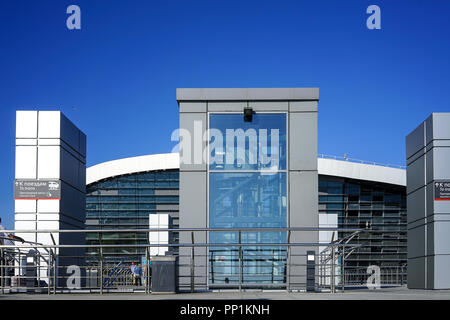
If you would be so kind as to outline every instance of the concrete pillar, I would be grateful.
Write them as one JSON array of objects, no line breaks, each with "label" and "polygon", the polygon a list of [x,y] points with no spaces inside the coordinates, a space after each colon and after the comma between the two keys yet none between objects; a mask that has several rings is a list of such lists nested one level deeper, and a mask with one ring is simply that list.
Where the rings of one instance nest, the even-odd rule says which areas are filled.
[{"label": "concrete pillar", "polygon": [[[60,111],[16,111],[16,148],[15,171],[15,230],[37,230],[84,229],[85,217],[86,149],[86,136],[69,120]],[[57,250],[59,262],[58,276],[66,277],[66,266],[73,265],[84,265],[84,259],[68,258],[68,256],[84,256],[84,249],[65,249]],[[59,234],[55,232],[53,236],[56,244],[84,244],[85,235],[81,233],[67,233]],[[49,233],[23,233],[17,235],[28,241],[46,244],[53,244]],[[46,264],[41,258],[41,266],[45,267],[41,272],[42,279],[48,282]],[[65,285],[65,279],[61,278],[58,285]]]},{"label": "concrete pillar", "polygon": [[408,287],[420,289],[450,289],[450,276],[447,271],[450,264],[450,113],[434,113],[406,137],[407,181],[408,247]]}]

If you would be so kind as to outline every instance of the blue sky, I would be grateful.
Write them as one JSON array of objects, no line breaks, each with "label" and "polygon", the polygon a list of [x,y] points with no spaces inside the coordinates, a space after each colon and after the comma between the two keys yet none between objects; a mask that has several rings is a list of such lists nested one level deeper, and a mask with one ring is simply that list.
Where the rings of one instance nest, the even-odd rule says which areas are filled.
[{"label": "blue sky", "polygon": [[[405,136],[433,112],[450,111],[450,19],[450,0],[343,1],[322,0],[308,1],[218,1],[174,1],[100,0],[42,1],[2,0],[0,4],[0,157],[0,214],[6,227],[13,228],[13,199],[15,110],[62,110],[88,137],[88,166],[118,158],[171,151],[175,143],[170,141],[171,132],[178,127],[178,111],[175,93],[177,87],[320,87],[319,118],[319,152],[385,163],[405,164]],[[381,30],[367,30],[366,25],[366,7],[376,3],[381,9]],[[66,29],[66,9],[71,3],[81,7],[81,30]]]}]

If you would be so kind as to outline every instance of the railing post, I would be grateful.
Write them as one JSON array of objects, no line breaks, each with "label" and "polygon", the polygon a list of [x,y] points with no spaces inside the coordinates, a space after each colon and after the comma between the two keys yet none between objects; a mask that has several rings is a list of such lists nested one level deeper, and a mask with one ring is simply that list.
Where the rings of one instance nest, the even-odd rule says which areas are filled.
[{"label": "railing post", "polygon": [[345,246],[343,243],[342,250],[342,259],[341,272],[341,276],[342,292],[345,292]]},{"label": "railing post", "polygon": [[331,261],[331,281],[330,285],[331,289],[331,293],[335,293],[335,246],[336,245],[332,244]]},{"label": "railing post", "polygon": [[195,259],[194,240],[194,233],[195,232],[191,231],[191,240],[192,244],[191,251],[190,270],[190,279],[191,293],[194,293],[195,287],[195,281],[194,283],[195,277],[195,269],[194,271],[195,265]]},{"label": "railing post", "polygon": [[150,279],[150,270],[149,266],[150,260],[149,262],[150,257],[149,253],[149,249],[147,246],[146,251],[146,267],[145,265],[146,275],[145,288],[145,292],[147,295],[150,291],[150,285],[149,287]]},{"label": "railing post", "polygon": [[51,279],[52,261],[51,248],[49,248],[48,259],[47,269],[48,281],[48,295],[50,295],[51,291]]},{"label": "railing post", "polygon": [[238,257],[239,283],[239,292],[242,292],[242,254],[241,237],[241,231],[239,231],[238,234],[239,248],[238,253]]},{"label": "railing post", "polygon": [[286,256],[286,277],[287,291],[290,292],[290,243],[291,231],[289,230],[288,232],[287,241]]},{"label": "railing post", "polygon": [[53,258],[53,293],[55,296],[56,292],[56,288],[57,284],[56,283],[57,279],[56,272],[57,272],[56,265],[56,256],[54,253]]},{"label": "railing post", "polygon": [[100,259],[100,294],[103,295],[103,259],[102,236],[100,232],[98,238],[99,238],[99,242],[100,248],[99,247]]},{"label": "railing post", "polygon": [[0,259],[1,259],[0,266],[0,273],[1,281],[0,285],[1,285],[2,294],[4,294],[4,285],[5,281],[4,280],[4,253],[3,248],[1,248]]},{"label": "railing post", "polygon": [[274,255],[274,249],[270,250],[272,251],[271,260],[272,260],[271,275],[271,283],[274,283],[274,266],[275,262]]},{"label": "railing post", "polygon": [[[50,247],[50,252],[52,256],[52,264],[53,276],[52,274],[53,282],[53,293],[55,296],[56,292],[56,279],[57,281],[56,272],[57,271],[56,267],[56,246],[53,251]],[[52,233],[50,233],[50,235],[53,245],[57,246],[56,245],[56,243]],[[50,283],[50,278],[49,281]]]}]

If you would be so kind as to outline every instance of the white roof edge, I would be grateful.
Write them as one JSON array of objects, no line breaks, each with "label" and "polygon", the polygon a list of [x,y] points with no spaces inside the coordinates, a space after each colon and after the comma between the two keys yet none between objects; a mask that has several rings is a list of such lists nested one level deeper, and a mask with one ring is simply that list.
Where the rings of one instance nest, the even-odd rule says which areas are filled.
[{"label": "white roof edge", "polygon": [[[104,162],[87,168],[86,177],[86,185],[90,184],[94,182],[120,175],[159,170],[179,169],[179,153],[167,153],[165,154],[157,154],[133,157]],[[406,186],[406,170],[376,165],[356,163],[342,160],[318,158],[318,174],[347,178],[377,182],[397,185]]]},{"label": "white roof edge", "polygon": [[343,160],[328,159],[318,158],[318,173],[321,175],[326,175],[362,180],[384,183],[397,185],[406,186],[406,170],[398,168],[395,168],[377,165],[357,163]]},{"label": "white roof edge", "polygon": [[162,170],[179,169],[179,153],[168,153],[166,154],[157,154],[140,156],[120,159],[101,163],[87,168],[86,173],[86,184],[88,185],[94,182],[108,178],[121,175],[142,172],[149,171]]}]

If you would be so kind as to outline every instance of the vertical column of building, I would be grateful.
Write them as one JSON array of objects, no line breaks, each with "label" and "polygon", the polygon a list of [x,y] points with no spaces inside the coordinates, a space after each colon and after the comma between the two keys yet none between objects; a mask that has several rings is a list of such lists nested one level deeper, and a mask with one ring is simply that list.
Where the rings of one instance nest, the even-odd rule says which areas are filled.
[{"label": "vertical column of building", "polygon": [[[37,180],[37,171],[38,115],[38,111],[17,111],[16,116],[15,167],[15,172],[16,186],[19,180]],[[31,198],[19,198],[15,194],[15,230],[37,230],[37,199]],[[27,241],[33,242],[37,242],[37,234],[31,233],[24,233],[22,234],[15,234]],[[20,271],[16,268],[16,273]]]},{"label": "vertical column of building", "polygon": [[[191,144],[189,148],[180,149],[180,173],[179,222],[180,228],[207,228],[207,170],[206,163],[203,158],[203,150],[205,150],[206,143],[203,139],[203,134],[207,127],[207,102],[201,102],[179,101],[180,123],[180,139],[189,139]],[[195,257],[194,262],[195,266],[194,271],[194,283],[196,289],[206,289],[207,285],[207,248],[203,247],[196,247],[194,254]],[[179,251],[179,288],[182,290],[190,289],[191,281],[191,248],[181,247]],[[207,243],[207,236],[206,232],[193,232],[193,238],[191,232],[181,232],[179,236],[180,242],[186,244],[192,243],[192,239],[197,243]]]},{"label": "vertical column of building", "polygon": [[[208,169],[202,156],[206,146],[203,132],[208,126],[208,113],[237,113],[243,116],[244,108],[250,108],[256,114],[273,113],[286,114],[288,130],[286,134],[288,143],[288,167],[279,172],[286,171],[288,176],[288,227],[318,227],[318,195],[317,152],[317,106],[319,91],[315,88],[273,88],[269,89],[253,88],[241,89],[178,89],[177,94],[180,110],[180,140],[186,139],[188,135],[192,144],[188,148],[186,143],[182,143],[184,149],[180,151],[180,228],[199,227],[204,228],[208,226]],[[289,280],[293,289],[306,286],[306,251],[314,248],[294,247],[291,251],[291,263],[298,265],[291,268]],[[207,284],[207,264],[206,249],[196,249],[195,262],[206,267],[196,267],[196,289]],[[180,288],[186,287],[190,282],[189,275],[190,249],[181,249],[180,254]],[[318,243],[318,231],[292,232],[290,242]],[[181,233],[180,243],[191,243],[190,233]],[[204,233],[195,233],[195,242],[203,242],[207,240]],[[236,129],[236,124],[229,123],[230,129]]]},{"label": "vertical column of building", "polygon": [[407,200],[408,222],[408,288],[443,289],[450,289],[450,277],[448,273],[448,266],[450,262],[450,154],[450,113],[434,113],[410,134],[406,137],[407,169]]},{"label": "vertical column of building", "polygon": [[407,177],[407,223],[408,245],[408,288],[420,288],[422,289],[426,287],[426,258],[427,254],[426,247],[426,225],[427,221],[426,206],[426,172],[425,121],[406,137]]},{"label": "vertical column of building", "polygon": [[[319,96],[319,89],[310,89],[304,91],[303,96],[300,90],[297,95],[298,101],[289,101],[289,215],[289,227],[305,227],[318,228],[319,223],[318,206],[317,136],[317,108]],[[289,277],[288,281],[291,289],[298,289],[306,287],[306,252],[309,250],[315,250],[317,258],[318,247],[292,247],[291,250]],[[318,231],[309,231],[307,232],[292,232],[290,240],[293,243],[318,243],[319,240]]]},{"label": "vertical column of building", "polygon": [[[44,184],[49,190],[58,189],[58,197],[51,196],[51,192],[39,193],[24,195],[17,192],[15,203],[15,229],[38,230],[84,229],[85,215],[85,182],[86,136],[59,111],[18,111],[16,122],[16,186],[20,184]],[[83,264],[84,259],[80,258],[84,253],[83,249],[66,249],[57,250],[58,257],[58,275],[63,278],[66,272],[62,267],[74,264],[79,265]],[[65,233],[59,234],[55,232],[52,236],[57,244],[83,244],[85,236],[81,233]],[[54,244],[49,233],[37,233],[35,234],[20,234],[20,236],[27,240],[44,244]]]}]

